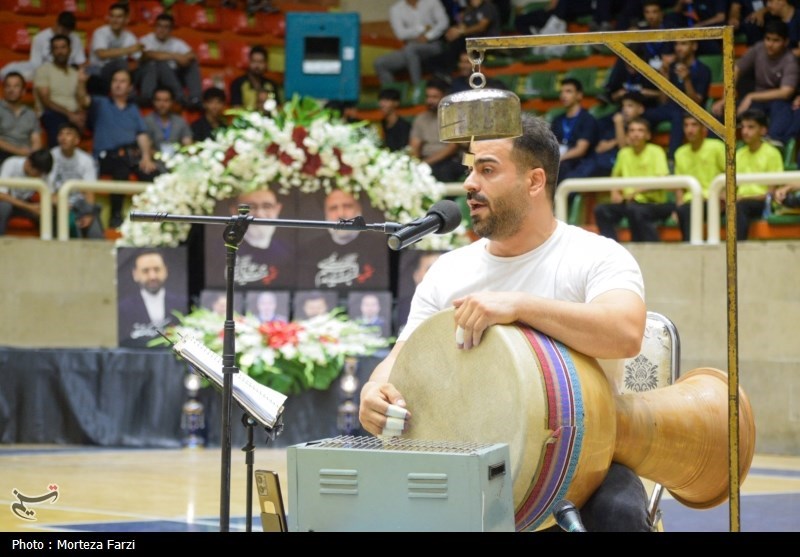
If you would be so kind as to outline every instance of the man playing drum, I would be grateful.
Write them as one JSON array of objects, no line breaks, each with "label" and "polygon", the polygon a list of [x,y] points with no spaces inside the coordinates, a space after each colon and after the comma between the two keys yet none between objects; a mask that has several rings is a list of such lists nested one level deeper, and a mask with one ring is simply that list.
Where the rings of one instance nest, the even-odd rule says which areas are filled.
[{"label": "man playing drum", "polygon": [[[646,319],[643,279],[638,264],[629,252],[616,242],[555,219],[553,209],[559,162],[559,144],[546,123],[541,119],[522,114],[523,135],[517,138],[475,141],[471,147],[475,163],[464,183],[474,230],[482,238],[465,247],[443,254],[432,266],[414,293],[408,320],[390,354],[377,367],[361,392],[359,419],[365,430],[376,435],[400,435],[413,421],[413,400],[408,411],[403,396],[389,381],[392,368],[406,340],[422,322],[439,311],[455,307],[454,340],[463,351],[480,345],[482,337],[490,325],[520,322],[588,356],[605,359],[631,358],[640,352]],[[587,531],[650,531],[645,490],[640,478],[628,467],[613,462],[604,481],[580,510]]]}]

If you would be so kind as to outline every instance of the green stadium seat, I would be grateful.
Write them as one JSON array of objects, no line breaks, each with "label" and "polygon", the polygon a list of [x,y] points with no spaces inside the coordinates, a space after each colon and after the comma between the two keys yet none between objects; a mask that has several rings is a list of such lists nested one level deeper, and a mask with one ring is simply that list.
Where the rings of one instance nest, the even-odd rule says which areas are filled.
[{"label": "green stadium seat", "polygon": [[721,83],[724,81],[723,72],[723,59],[722,55],[715,55],[711,54],[707,55],[699,55],[697,60],[709,67],[711,71],[711,83]]},{"label": "green stadium seat", "polygon": [[520,89],[519,93],[522,100],[536,99],[553,100],[559,98],[558,83],[558,72],[554,71],[535,71],[526,76]]}]

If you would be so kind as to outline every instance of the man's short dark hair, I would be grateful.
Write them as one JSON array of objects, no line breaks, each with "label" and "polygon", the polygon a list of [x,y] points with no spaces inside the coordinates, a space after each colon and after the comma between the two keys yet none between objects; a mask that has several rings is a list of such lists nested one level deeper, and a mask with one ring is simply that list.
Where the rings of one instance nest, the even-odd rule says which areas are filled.
[{"label": "man's short dark hair", "polygon": [[222,101],[220,102],[227,103],[227,98],[225,92],[221,88],[215,87],[210,87],[204,91],[202,97],[202,101],[205,102],[216,99]]},{"label": "man's short dark hair", "polygon": [[450,86],[447,82],[442,79],[436,78],[432,78],[426,82],[425,88],[434,88],[440,91],[445,94],[449,93]]},{"label": "man's short dark hair", "polygon": [[625,93],[620,102],[627,100],[634,102],[644,107],[646,106],[645,96],[640,93],[635,91],[632,91]]},{"label": "man's short dark hair", "polygon": [[637,116],[630,120],[625,126],[625,131],[627,132],[631,124],[639,124],[644,126],[649,133],[651,130],[651,126],[649,120],[642,116]]},{"label": "man's short dark hair", "polygon": [[153,92],[153,99],[155,99],[156,94],[160,92],[166,92],[170,95],[170,99],[174,100],[174,95],[173,91],[169,88],[164,86],[158,86]]},{"label": "man's short dark hair", "polygon": [[764,37],[768,34],[772,34],[777,35],[785,39],[789,39],[789,28],[787,23],[780,19],[776,18],[772,18],[767,20],[764,24]]},{"label": "man's short dark hair", "polygon": [[80,138],[81,132],[79,128],[74,122],[66,121],[61,123],[58,127],[58,132],[59,132],[65,129],[70,129],[74,131]]},{"label": "man's short dark hair", "polygon": [[764,127],[768,127],[768,118],[765,112],[759,109],[749,109],[740,115],[739,120],[740,123],[746,121],[752,121],[756,122],[759,126]]},{"label": "man's short dark hair", "polygon": [[582,82],[578,79],[573,77],[566,77],[561,82],[561,88],[565,85],[573,85],[578,92],[583,93],[584,90]]},{"label": "man's short dark hair", "polygon": [[25,87],[26,83],[24,76],[20,73],[16,71],[12,71],[7,74],[3,80],[4,85],[10,78],[15,77],[21,80],[23,87]]},{"label": "man's short dark hair", "polygon": [[161,13],[156,17],[155,22],[157,23],[160,21],[165,21],[169,23],[170,23],[171,27],[175,27],[175,20],[173,16],[169,14],[165,13]]},{"label": "man's short dark hair", "polygon": [[50,42],[51,51],[54,44],[58,41],[65,41],[68,46],[71,47],[71,41],[68,35],[62,34],[56,34],[51,37]]},{"label": "man's short dark hair", "polygon": [[248,57],[252,57],[255,54],[261,54],[266,58],[269,56],[265,47],[260,45],[253,45],[250,50]]},{"label": "man's short dark hair", "polygon": [[108,12],[110,13],[116,10],[122,10],[125,14],[129,16],[130,10],[129,6],[127,2],[117,2],[109,6]]},{"label": "man's short dark hair", "polygon": [[28,157],[32,167],[44,174],[48,173],[52,170],[53,162],[52,154],[48,148],[42,148],[31,153]]},{"label": "man's short dark hair", "polygon": [[393,88],[384,88],[379,92],[378,99],[381,100],[389,100],[393,101],[400,102],[401,98],[400,90]]},{"label": "man's short dark hair", "polygon": [[519,172],[534,168],[542,168],[546,175],[546,186],[548,195],[553,203],[557,183],[560,160],[560,153],[558,141],[551,129],[550,125],[543,119],[528,113],[521,113],[522,135],[513,139],[512,158]]},{"label": "man's short dark hair", "polygon": [[62,11],[57,18],[57,25],[65,29],[70,32],[75,30],[77,22],[76,17],[73,12],[69,11]]}]

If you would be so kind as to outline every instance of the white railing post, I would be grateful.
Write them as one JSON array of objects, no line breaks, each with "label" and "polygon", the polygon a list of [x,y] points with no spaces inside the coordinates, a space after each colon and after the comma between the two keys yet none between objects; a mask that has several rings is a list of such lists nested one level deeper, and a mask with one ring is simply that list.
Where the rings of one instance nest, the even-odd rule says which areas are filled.
[{"label": "white railing post", "polygon": [[57,238],[61,241],[65,241],[69,240],[69,197],[73,190],[88,191],[106,193],[120,193],[132,195],[143,192],[152,183],[146,182],[116,181],[93,181],[67,180],[58,191],[57,220]]},{"label": "white railing post", "polygon": [[38,192],[40,197],[40,217],[39,221],[40,237],[43,240],[49,240],[53,238],[52,231],[52,213],[53,209],[51,192],[46,182],[38,178],[2,178],[0,181],[0,188],[4,187],[12,189],[34,190]]}]

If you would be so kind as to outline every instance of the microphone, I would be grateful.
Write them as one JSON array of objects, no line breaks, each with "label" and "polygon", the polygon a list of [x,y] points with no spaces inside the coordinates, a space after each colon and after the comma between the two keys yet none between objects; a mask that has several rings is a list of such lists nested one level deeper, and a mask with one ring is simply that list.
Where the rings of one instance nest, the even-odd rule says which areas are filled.
[{"label": "microphone", "polygon": [[556,506],[553,514],[559,527],[568,532],[587,532],[581,520],[580,515],[573,503],[567,500],[561,500]]},{"label": "microphone", "polygon": [[462,216],[458,204],[449,200],[440,200],[431,207],[425,216],[412,221],[399,230],[390,235],[387,241],[388,246],[393,250],[397,251],[415,243],[430,233],[441,234],[449,233],[456,229],[461,222]]}]

